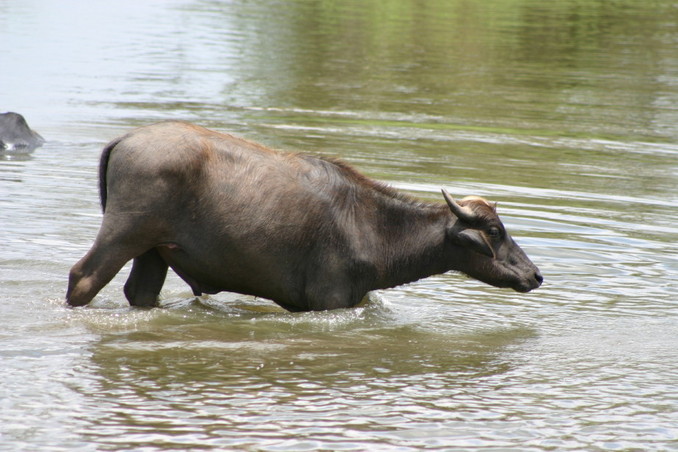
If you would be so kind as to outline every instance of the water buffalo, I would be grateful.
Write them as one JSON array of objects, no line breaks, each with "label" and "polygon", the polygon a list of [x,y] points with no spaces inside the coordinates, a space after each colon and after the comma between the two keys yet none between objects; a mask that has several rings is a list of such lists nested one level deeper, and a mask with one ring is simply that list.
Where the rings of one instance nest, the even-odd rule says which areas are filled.
[{"label": "water buffalo", "polygon": [[104,214],[101,227],[92,249],[71,269],[66,301],[73,306],[85,305],[114,277],[125,263],[134,258],[132,269],[123,290],[131,306],[155,306],[169,266],[191,287],[195,295],[228,291],[268,298],[291,312],[355,307],[370,290],[389,288],[453,269],[492,285],[527,292],[540,286],[543,278],[537,268],[507,233],[492,205],[478,196],[455,201],[443,190],[446,203],[424,203],[363,175],[341,160],[275,151],[261,145],[184,122],[170,121],[139,128],[111,142],[103,150],[100,165],[100,193]]},{"label": "water buffalo", "polygon": [[18,113],[10,112],[0,114],[0,151],[29,152],[42,145],[45,140],[36,132],[30,129],[24,117]]}]

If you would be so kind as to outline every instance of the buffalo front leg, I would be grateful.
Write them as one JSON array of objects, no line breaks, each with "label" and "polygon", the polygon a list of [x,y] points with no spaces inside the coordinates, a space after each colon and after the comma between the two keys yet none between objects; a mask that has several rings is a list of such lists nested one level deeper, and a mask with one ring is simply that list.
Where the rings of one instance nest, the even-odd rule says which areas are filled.
[{"label": "buffalo front leg", "polygon": [[157,250],[154,248],[134,259],[132,269],[124,288],[124,293],[131,306],[148,307],[158,306],[158,296],[165,280],[168,268],[167,264],[159,254]]}]

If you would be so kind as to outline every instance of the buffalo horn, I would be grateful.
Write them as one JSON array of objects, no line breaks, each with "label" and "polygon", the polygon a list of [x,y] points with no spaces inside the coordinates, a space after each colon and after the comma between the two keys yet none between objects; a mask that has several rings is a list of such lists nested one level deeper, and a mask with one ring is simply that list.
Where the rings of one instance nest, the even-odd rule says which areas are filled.
[{"label": "buffalo horn", "polygon": [[453,214],[462,221],[466,223],[473,223],[475,219],[475,214],[469,207],[465,206],[461,206],[451,197],[447,191],[443,188],[441,190],[444,197]]}]

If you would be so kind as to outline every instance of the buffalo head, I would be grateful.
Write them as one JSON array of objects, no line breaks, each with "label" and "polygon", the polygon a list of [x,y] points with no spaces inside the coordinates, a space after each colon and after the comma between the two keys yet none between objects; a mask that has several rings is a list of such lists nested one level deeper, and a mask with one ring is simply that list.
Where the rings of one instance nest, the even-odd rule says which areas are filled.
[{"label": "buffalo head", "polygon": [[540,286],[543,278],[539,270],[510,236],[496,213],[496,204],[492,204],[480,197],[467,197],[457,202],[443,189],[443,195],[456,220],[447,228],[447,240],[456,248],[461,248],[461,259],[455,258],[454,268],[478,280],[497,287],[509,287],[519,292],[528,292]]}]

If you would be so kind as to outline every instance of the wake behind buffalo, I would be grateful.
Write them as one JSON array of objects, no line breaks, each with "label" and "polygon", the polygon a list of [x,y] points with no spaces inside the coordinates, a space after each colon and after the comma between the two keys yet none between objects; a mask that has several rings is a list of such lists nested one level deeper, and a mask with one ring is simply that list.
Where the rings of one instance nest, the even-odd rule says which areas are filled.
[{"label": "wake behind buffalo", "polygon": [[125,263],[133,259],[133,266],[123,291],[132,306],[156,306],[169,267],[190,286],[195,295],[227,291],[267,298],[290,311],[310,311],[354,307],[369,291],[389,288],[451,270],[461,272],[491,285],[527,292],[540,286],[543,279],[537,268],[508,234],[496,213],[494,205],[476,196],[456,201],[443,189],[444,203],[425,203],[369,178],[340,160],[275,151],[259,144],[183,122],[171,121],[142,127],[110,142],[103,150],[100,163],[100,194],[104,213],[101,227],[92,248],[70,271],[67,301],[72,306],[86,305],[118,273]]}]

